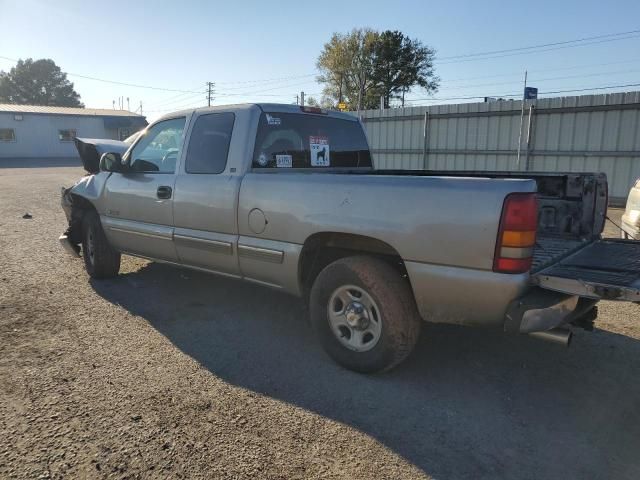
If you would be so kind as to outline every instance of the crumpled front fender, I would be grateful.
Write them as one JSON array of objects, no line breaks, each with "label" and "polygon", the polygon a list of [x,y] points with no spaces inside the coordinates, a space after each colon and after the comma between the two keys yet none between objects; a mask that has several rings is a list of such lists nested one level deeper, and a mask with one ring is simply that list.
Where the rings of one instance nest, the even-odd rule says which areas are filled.
[{"label": "crumpled front fender", "polygon": [[84,176],[70,189],[70,193],[84,198],[93,204],[94,207],[100,212],[101,201],[102,195],[106,181],[111,174],[108,172],[100,172],[100,173]]},{"label": "crumpled front fender", "polygon": [[103,210],[103,205],[102,198],[105,185],[110,173],[106,172],[99,173],[85,176],[80,179],[70,188],[62,188],[61,205],[64,211],[69,225],[64,234],[68,240],[72,245],[76,245],[81,242],[82,230],[82,221],[87,211],[95,210],[100,214]]}]

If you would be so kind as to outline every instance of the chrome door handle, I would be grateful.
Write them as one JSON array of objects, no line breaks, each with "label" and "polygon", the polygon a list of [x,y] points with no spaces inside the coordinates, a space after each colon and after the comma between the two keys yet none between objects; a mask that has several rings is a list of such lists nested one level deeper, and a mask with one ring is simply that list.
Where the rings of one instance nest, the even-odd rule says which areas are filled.
[{"label": "chrome door handle", "polygon": [[172,188],[169,186],[159,186],[157,189],[157,198],[162,199],[170,199],[172,195]]}]

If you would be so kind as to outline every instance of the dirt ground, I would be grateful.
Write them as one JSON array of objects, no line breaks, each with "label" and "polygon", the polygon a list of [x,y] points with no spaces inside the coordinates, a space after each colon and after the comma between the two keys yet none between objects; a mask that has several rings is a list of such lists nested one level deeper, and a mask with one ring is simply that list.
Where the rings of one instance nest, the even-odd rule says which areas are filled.
[{"label": "dirt ground", "polygon": [[[364,376],[341,369],[329,360],[314,340],[299,300],[256,286],[125,257],[119,278],[107,281],[89,281],[81,261],[67,256],[56,241],[66,224],[59,203],[59,186],[71,184],[82,172],[78,167],[0,169],[0,478],[258,478],[281,479],[311,478],[564,479],[640,479],[640,305],[601,302],[597,332],[578,331],[569,350],[526,337],[510,337],[498,332],[428,324],[412,357],[388,375]],[[21,218],[28,211],[33,219]]]}]

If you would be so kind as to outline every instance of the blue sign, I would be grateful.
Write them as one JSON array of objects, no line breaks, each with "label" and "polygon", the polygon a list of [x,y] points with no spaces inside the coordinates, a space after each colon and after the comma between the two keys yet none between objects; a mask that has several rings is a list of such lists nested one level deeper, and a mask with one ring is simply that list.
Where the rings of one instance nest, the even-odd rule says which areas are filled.
[{"label": "blue sign", "polygon": [[534,87],[525,87],[524,94],[524,99],[527,100],[537,99],[538,95],[538,89]]}]

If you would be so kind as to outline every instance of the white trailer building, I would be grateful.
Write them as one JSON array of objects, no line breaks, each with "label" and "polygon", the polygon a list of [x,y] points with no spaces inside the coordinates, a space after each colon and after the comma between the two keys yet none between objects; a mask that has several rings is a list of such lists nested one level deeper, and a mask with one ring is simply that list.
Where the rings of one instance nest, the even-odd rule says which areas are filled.
[{"label": "white trailer building", "polygon": [[73,159],[79,157],[73,141],[75,137],[102,138],[122,140],[146,126],[147,122],[144,116],[124,110],[56,107],[0,104],[0,160],[11,159],[15,162],[21,159]]}]

